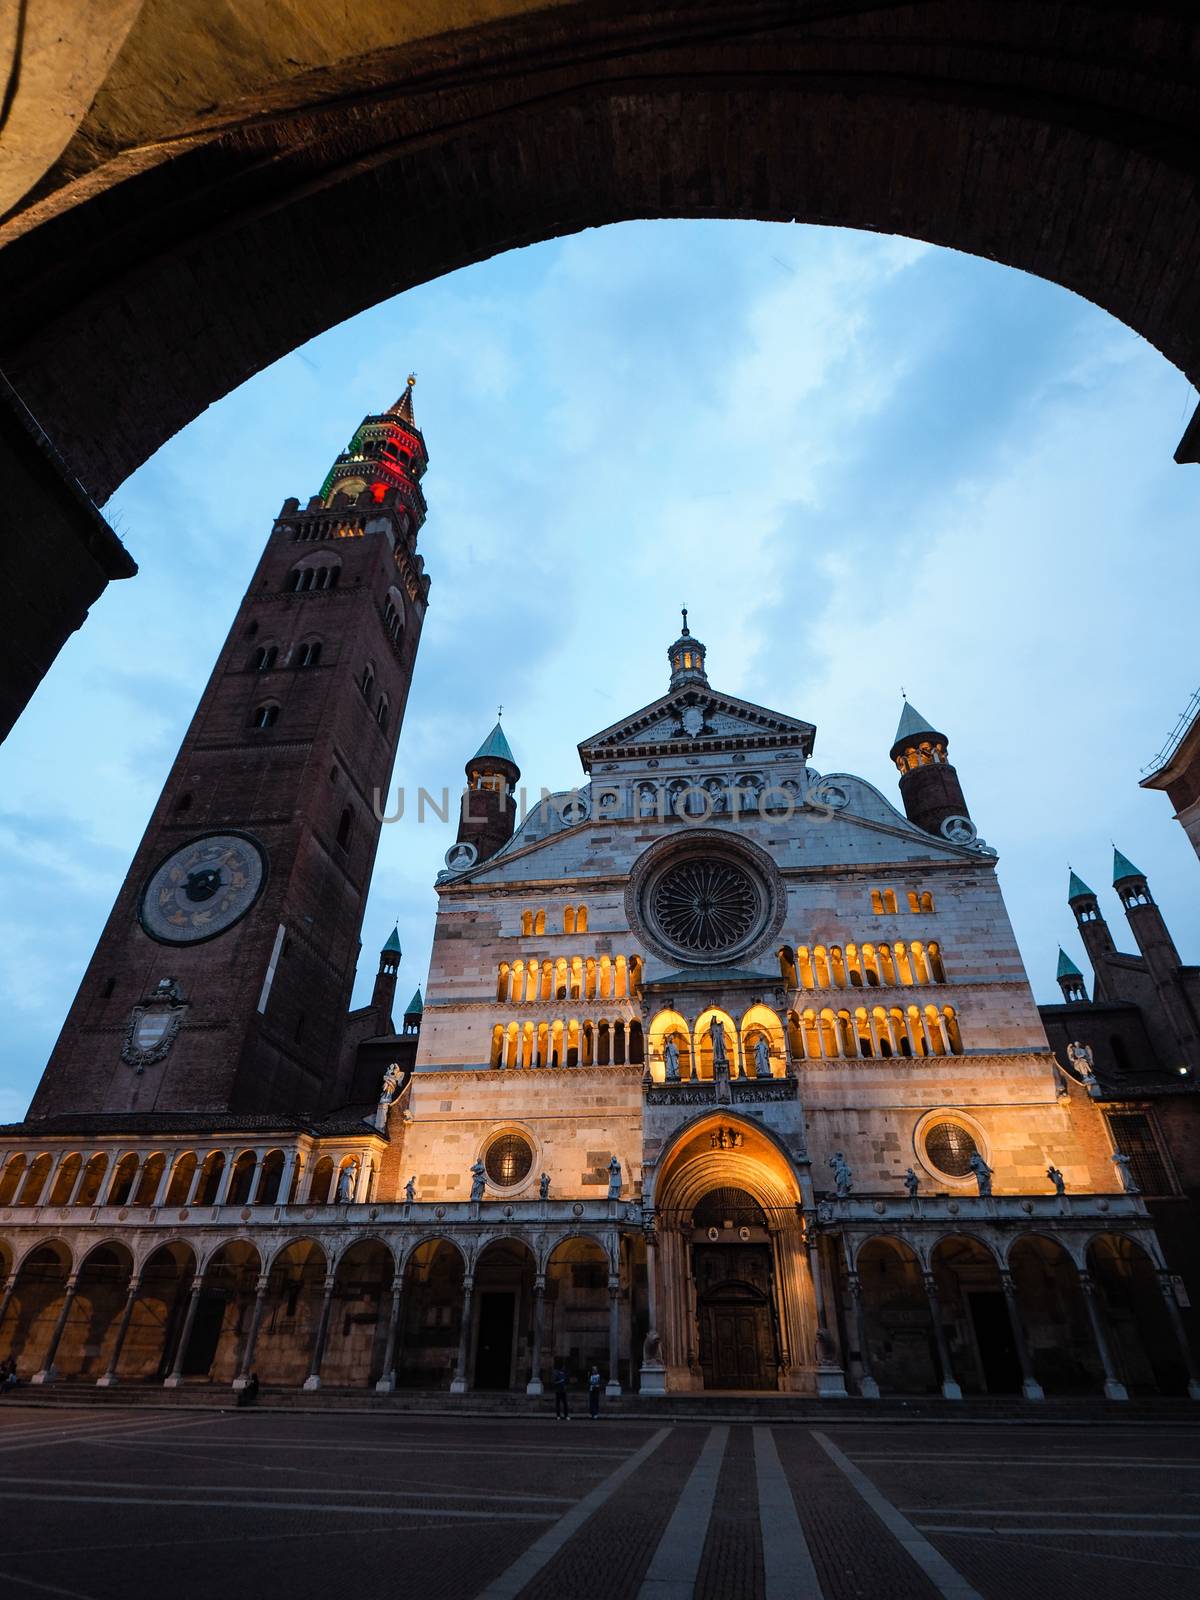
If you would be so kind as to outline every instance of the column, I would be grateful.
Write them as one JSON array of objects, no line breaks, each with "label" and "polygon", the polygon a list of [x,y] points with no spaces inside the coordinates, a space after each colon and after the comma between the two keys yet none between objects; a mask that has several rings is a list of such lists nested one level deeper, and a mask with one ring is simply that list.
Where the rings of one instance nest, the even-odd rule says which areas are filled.
[{"label": "column", "polygon": [[473,1276],[469,1273],[464,1275],[461,1330],[455,1373],[449,1389],[452,1394],[462,1394],[467,1392],[468,1386],[466,1371],[471,1325],[472,1300],[474,1284]]},{"label": "column", "polygon": [[817,1365],[816,1376],[817,1394],[819,1398],[848,1398],[843,1371],[836,1359],[836,1345],[829,1331],[819,1248],[819,1238],[810,1215],[805,1214],[805,1241],[817,1320]]},{"label": "column", "polygon": [[1128,1393],[1123,1383],[1118,1379],[1113,1364],[1102,1312],[1090,1273],[1081,1272],[1079,1278],[1080,1286],[1085,1299],[1097,1348],[1104,1374],[1104,1393],[1107,1398],[1120,1401],[1128,1401]]},{"label": "column", "polygon": [[285,1156],[276,1203],[280,1205],[286,1205],[290,1203],[290,1198],[298,1160],[298,1151],[294,1148],[285,1152]]},{"label": "column", "polygon": [[81,1152],[81,1164],[66,1202],[67,1208],[76,1205],[78,1195],[87,1172],[90,1156]]},{"label": "column", "polygon": [[1010,1271],[1002,1269],[999,1274],[1004,1295],[1012,1333],[1022,1375],[1022,1394],[1027,1400],[1040,1401],[1045,1399],[1044,1391],[1036,1378],[1025,1334],[1014,1284]]},{"label": "column", "polygon": [[545,1393],[541,1375],[544,1326],[545,1275],[538,1272],[534,1282],[533,1337],[531,1360],[531,1374],[525,1391],[531,1396],[539,1396]]},{"label": "column", "polygon": [[68,1150],[60,1150],[52,1161],[52,1165],[42,1189],[39,1205],[44,1206],[48,1204],[61,1166],[67,1155],[72,1153]]},{"label": "column", "polygon": [[252,1312],[250,1327],[238,1371],[232,1385],[233,1389],[240,1390],[246,1387],[252,1370],[254,1351],[265,1306],[265,1301],[269,1285],[269,1274],[261,1274],[256,1282],[256,1296]]},{"label": "column", "polygon": [[153,1208],[158,1209],[164,1204],[173,1173],[176,1156],[174,1152],[166,1152],[163,1174],[151,1203]]},{"label": "column", "polygon": [[325,1279],[322,1305],[315,1337],[310,1365],[310,1372],[303,1385],[304,1391],[314,1391],[319,1389],[321,1384],[320,1369],[324,1354],[328,1331],[335,1280],[334,1274],[330,1273]]},{"label": "column", "polygon": [[622,1393],[619,1377],[619,1344],[620,1280],[619,1275],[610,1275],[608,1282],[609,1308],[609,1326],[608,1353],[609,1375],[605,1390],[606,1397],[619,1397]]},{"label": "column", "polygon": [[17,1284],[17,1272],[15,1268],[11,1273],[0,1297],[0,1330],[2,1330],[3,1324],[8,1312]]},{"label": "column", "polygon": [[31,1383],[37,1385],[52,1383],[57,1375],[54,1366],[54,1361],[69,1315],[77,1289],[77,1274],[72,1273],[67,1279],[63,1303],[43,1361],[42,1369],[33,1375]]},{"label": "column", "polygon": [[397,1271],[393,1281],[391,1300],[391,1307],[381,1375],[375,1386],[377,1392],[388,1393],[393,1392],[396,1386],[396,1376],[395,1372],[402,1300],[403,1280],[402,1273]]},{"label": "column", "polygon": [[131,1277],[128,1291],[112,1352],[106,1371],[97,1379],[96,1387],[110,1387],[118,1384],[117,1370],[121,1353],[136,1301],[140,1292],[141,1285],[140,1274],[135,1273]]},{"label": "column", "polygon": [[228,1151],[226,1155],[226,1161],[213,1202],[214,1206],[222,1206],[227,1203],[229,1192],[234,1174],[237,1151]]},{"label": "column", "polygon": [[1187,1395],[1194,1400],[1200,1400],[1200,1373],[1186,1333],[1170,1274],[1164,1270],[1159,1270],[1157,1276],[1160,1290],[1187,1375]]},{"label": "column", "polygon": [[202,1153],[199,1149],[196,1153],[197,1161],[185,1201],[185,1208],[195,1206],[203,1179],[206,1157],[202,1157]]},{"label": "column", "polygon": [[877,1400],[880,1396],[879,1386],[871,1370],[864,1308],[862,1300],[860,1279],[856,1270],[849,1268],[848,1273],[848,1283],[851,1300],[858,1346],[861,1372],[860,1379],[860,1397]]},{"label": "column", "polygon": [[202,1287],[202,1277],[197,1277],[193,1282],[190,1290],[188,1306],[179,1340],[177,1346],[172,1370],[164,1382],[164,1387],[169,1388],[179,1387],[183,1381],[183,1369],[186,1352],[191,1335]]},{"label": "column", "polygon": [[941,1376],[941,1388],[944,1399],[962,1400],[962,1391],[953,1374],[949,1352],[941,1317],[940,1301],[935,1276],[931,1271],[922,1275],[932,1322],[935,1345]]}]

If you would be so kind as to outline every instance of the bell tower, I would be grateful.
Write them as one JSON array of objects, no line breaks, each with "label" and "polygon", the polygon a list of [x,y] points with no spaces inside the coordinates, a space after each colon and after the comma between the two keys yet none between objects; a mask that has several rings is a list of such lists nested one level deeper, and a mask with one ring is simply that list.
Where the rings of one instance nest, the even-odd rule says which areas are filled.
[{"label": "bell tower", "polygon": [[956,770],[948,758],[948,738],[927,722],[910,702],[905,700],[890,755],[900,774],[899,787],[906,815],[916,826],[936,835],[948,818],[970,818]]},{"label": "bell tower", "polygon": [[284,502],[35,1094],[30,1114],[228,1111],[314,1114],[338,1102],[348,1086],[338,1080],[341,1036],[354,979],[363,914],[429,590],[416,540],[427,511],[421,484],[429,458],[414,417],[412,377],[389,410],[365,418],[312,500]]}]

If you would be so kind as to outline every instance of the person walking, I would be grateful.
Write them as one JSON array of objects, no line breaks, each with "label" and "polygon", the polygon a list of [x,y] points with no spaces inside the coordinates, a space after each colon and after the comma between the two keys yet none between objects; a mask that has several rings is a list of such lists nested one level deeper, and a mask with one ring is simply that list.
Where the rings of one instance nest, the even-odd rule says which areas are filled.
[{"label": "person walking", "polygon": [[591,1420],[597,1420],[599,1413],[599,1407],[601,1392],[601,1376],[597,1366],[593,1365],[590,1370],[588,1380],[589,1415]]},{"label": "person walking", "polygon": [[567,1377],[563,1367],[555,1365],[552,1375],[552,1383],[555,1399],[555,1419],[570,1420],[570,1415],[567,1396]]}]

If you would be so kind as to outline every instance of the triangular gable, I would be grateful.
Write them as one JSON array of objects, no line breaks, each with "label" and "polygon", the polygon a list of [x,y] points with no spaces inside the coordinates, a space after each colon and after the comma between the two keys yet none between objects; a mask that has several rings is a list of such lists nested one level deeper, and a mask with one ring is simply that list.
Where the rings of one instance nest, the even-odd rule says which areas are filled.
[{"label": "triangular gable", "polygon": [[704,686],[687,685],[644,707],[578,744],[582,766],[589,771],[596,760],[698,751],[774,748],[793,746],[806,756],[811,754],[815,732],[814,725]]}]

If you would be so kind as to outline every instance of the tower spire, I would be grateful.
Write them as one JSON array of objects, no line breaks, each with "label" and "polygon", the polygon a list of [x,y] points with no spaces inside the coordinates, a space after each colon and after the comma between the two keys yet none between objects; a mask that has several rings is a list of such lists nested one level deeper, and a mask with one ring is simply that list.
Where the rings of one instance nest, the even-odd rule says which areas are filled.
[{"label": "tower spire", "polygon": [[321,487],[320,500],[328,507],[339,493],[355,501],[395,502],[407,513],[408,525],[415,533],[426,516],[426,505],[420,482],[428,466],[428,454],[422,434],[415,421],[412,397],[417,375],[410,373],[401,396],[386,410],[363,418],[347,447],[339,455]]},{"label": "tower spire", "polygon": [[668,657],[672,670],[669,687],[671,691],[690,683],[707,686],[708,682],[705,667],[706,648],[702,642],[692,636],[687,623],[687,607],[681,608],[682,618],[681,634],[668,650]]}]

